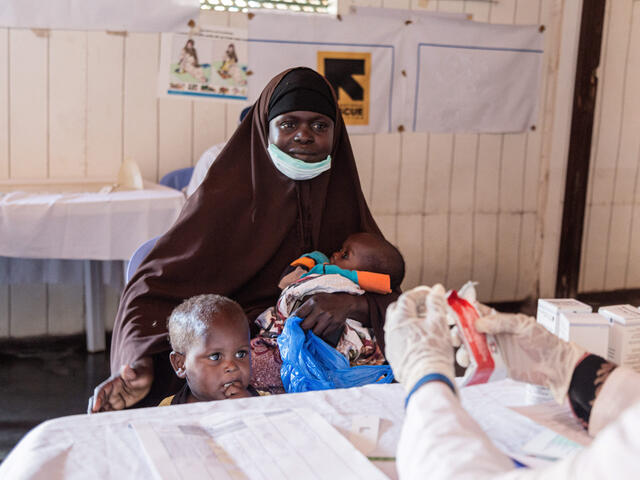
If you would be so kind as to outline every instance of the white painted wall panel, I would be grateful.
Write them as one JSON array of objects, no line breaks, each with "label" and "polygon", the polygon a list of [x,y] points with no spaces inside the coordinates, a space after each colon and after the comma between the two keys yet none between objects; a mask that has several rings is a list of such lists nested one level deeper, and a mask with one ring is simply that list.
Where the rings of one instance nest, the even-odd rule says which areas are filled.
[{"label": "white painted wall panel", "polygon": [[358,135],[350,138],[360,179],[361,187],[364,195],[368,203],[371,204],[371,195],[373,183],[374,135]]},{"label": "white painted wall panel", "polygon": [[497,266],[492,295],[491,298],[495,301],[508,301],[515,298],[517,283],[519,274],[520,246],[520,234],[522,218],[521,214],[503,213],[498,216],[497,255]]},{"label": "white painted wall panel", "polygon": [[448,288],[459,288],[466,282],[471,279],[472,269],[473,243],[473,213],[450,213],[448,228],[449,232],[448,239],[448,259],[446,284]]},{"label": "white painted wall panel", "polygon": [[158,178],[162,178],[165,174],[182,167],[192,165],[192,110],[191,101],[179,98],[159,98],[158,131],[158,155],[159,163]]},{"label": "white painted wall panel", "polygon": [[610,24],[607,37],[606,48],[601,59],[602,66],[599,91],[602,101],[600,112],[600,129],[596,141],[595,156],[591,158],[595,165],[593,180],[593,200],[597,202],[610,202],[613,196],[621,121],[624,86],[624,74],[629,35],[630,1],[625,0],[616,2],[607,2],[610,11],[608,20]]},{"label": "white painted wall panel", "polygon": [[524,213],[522,217],[520,232],[519,247],[517,285],[515,298],[525,298],[535,290],[537,279],[536,263],[531,260],[535,258],[535,251],[537,222],[537,215],[534,213]]},{"label": "white painted wall panel", "polygon": [[636,224],[640,202],[639,180],[640,140],[640,101],[636,92],[640,76],[640,4],[631,0],[623,0],[618,2],[607,2],[599,76],[600,86],[597,97],[591,162],[579,287],[580,292],[608,291],[619,289],[640,289],[637,240],[639,228]]},{"label": "white painted wall panel", "polygon": [[382,233],[386,239],[390,242],[395,245],[397,244],[397,216],[393,214],[382,214],[376,216],[376,220],[379,227]]},{"label": "white painted wall panel", "polygon": [[491,2],[490,6],[489,17],[490,23],[499,24],[510,24],[515,23],[516,13],[516,9],[519,2],[517,1],[501,1],[497,2]]},{"label": "white painted wall panel", "polygon": [[486,213],[490,212],[497,213],[499,206],[500,182],[500,164],[504,140],[501,135],[480,135],[478,147],[476,174],[475,178],[476,182],[475,188],[476,190],[475,205],[476,211]]},{"label": "white painted wall panel", "polygon": [[497,268],[497,246],[498,218],[496,214],[488,213],[476,213],[474,217],[473,242],[473,260],[471,277],[470,279],[478,282],[477,289],[478,298],[483,299],[492,299],[493,286]]},{"label": "white painted wall panel", "polygon": [[87,32],[71,31],[50,31],[49,37],[49,176],[53,178],[86,177],[86,130],[87,120],[86,116],[87,106]]},{"label": "white painted wall panel", "polygon": [[100,32],[87,32],[87,104],[86,173],[88,177],[107,177],[116,178],[123,154],[123,145],[124,57],[124,45],[125,39],[123,35]]},{"label": "white painted wall panel", "polygon": [[467,213],[472,211],[474,203],[476,164],[478,140],[478,135],[472,134],[459,134],[454,136],[453,153],[451,175],[451,182],[449,190],[450,204],[450,211],[458,213]]},{"label": "white painted wall panel", "polygon": [[428,144],[428,157],[427,178],[425,188],[425,213],[441,213],[449,211],[451,170],[453,151],[453,136],[449,134],[430,134]]},{"label": "white painted wall panel", "polygon": [[9,33],[8,29],[0,29],[0,179],[5,179],[9,178],[9,100],[10,96],[9,91]]},{"label": "white painted wall panel", "polygon": [[374,142],[373,191],[370,207],[374,215],[385,214],[395,214],[397,210],[399,186],[399,174],[402,162],[401,155],[401,134],[377,134]]},{"label": "white painted wall panel", "polygon": [[500,210],[504,212],[518,212],[522,210],[523,200],[523,177],[526,147],[526,133],[505,135],[501,158],[500,189]]},{"label": "white painted wall panel", "polygon": [[400,214],[411,213],[421,213],[423,208],[425,177],[427,162],[427,143],[428,135],[425,133],[407,133],[402,135],[402,162],[400,168],[400,182],[398,196],[398,211]]},{"label": "white painted wall panel", "polygon": [[193,164],[195,165],[203,152],[213,145],[223,142],[226,137],[225,133],[226,119],[226,111],[224,103],[214,103],[193,101],[193,122],[192,126],[193,142]]},{"label": "white painted wall panel", "polygon": [[632,205],[614,205],[610,213],[609,234],[608,250],[607,252],[604,284],[608,290],[621,289],[625,287],[625,281],[627,266],[627,255],[629,248],[630,231],[632,216]]},{"label": "white painted wall panel", "polygon": [[399,215],[397,225],[398,234],[396,240],[396,246],[402,253],[405,259],[405,277],[401,287],[405,290],[421,284],[422,269],[423,267],[421,260],[423,256],[423,216],[420,214],[410,214],[406,215]]},{"label": "white painted wall panel", "polygon": [[158,180],[158,114],[156,89],[159,49],[159,34],[130,34],[125,37],[124,70],[124,127],[123,138],[125,159],[129,158],[137,162],[144,178],[154,181]]},{"label": "white painted wall panel", "polygon": [[635,285],[640,285],[640,208],[636,205],[634,205],[631,230],[628,267],[627,270],[626,285],[632,286]]},{"label": "white painted wall panel", "polygon": [[31,30],[11,30],[9,34],[9,89],[11,93],[9,113],[10,131],[10,166],[11,178],[46,178],[49,172],[48,157],[48,51],[49,39],[47,33],[37,35]]},{"label": "white painted wall panel", "polygon": [[422,283],[428,285],[439,283],[447,284],[448,248],[449,234],[448,227],[448,214],[434,214],[430,215],[426,215],[423,220],[423,260]]}]

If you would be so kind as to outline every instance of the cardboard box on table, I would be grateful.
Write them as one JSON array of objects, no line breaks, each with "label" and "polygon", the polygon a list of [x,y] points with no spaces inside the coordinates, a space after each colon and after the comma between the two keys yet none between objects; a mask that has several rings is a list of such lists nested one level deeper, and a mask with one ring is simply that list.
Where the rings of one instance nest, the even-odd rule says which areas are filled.
[{"label": "cardboard box on table", "polygon": [[599,308],[598,313],[609,319],[610,323],[610,331],[608,353],[606,358],[618,365],[624,365],[640,373],[640,309],[628,304],[623,305],[605,306]]},{"label": "cardboard box on table", "polygon": [[592,307],[575,299],[567,298],[559,299],[539,299],[536,318],[537,322],[541,324],[552,333],[558,335],[558,318],[561,313],[592,313]]},{"label": "cardboard box on table", "polygon": [[574,342],[591,353],[607,358],[609,346],[609,342],[610,320],[607,318],[597,313],[574,313],[562,312],[559,316],[557,325],[558,331],[557,336],[566,341]]}]

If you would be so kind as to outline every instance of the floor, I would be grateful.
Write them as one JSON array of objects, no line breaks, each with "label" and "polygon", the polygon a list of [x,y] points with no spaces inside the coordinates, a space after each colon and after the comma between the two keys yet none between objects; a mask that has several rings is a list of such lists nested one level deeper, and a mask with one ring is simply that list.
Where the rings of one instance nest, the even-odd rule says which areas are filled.
[{"label": "floor", "polygon": [[83,336],[75,336],[70,338],[41,340],[0,345],[0,462],[4,459],[23,435],[35,426],[48,419],[69,415],[86,413],[87,401],[95,386],[109,375],[108,353],[88,354],[85,349],[85,341]]}]

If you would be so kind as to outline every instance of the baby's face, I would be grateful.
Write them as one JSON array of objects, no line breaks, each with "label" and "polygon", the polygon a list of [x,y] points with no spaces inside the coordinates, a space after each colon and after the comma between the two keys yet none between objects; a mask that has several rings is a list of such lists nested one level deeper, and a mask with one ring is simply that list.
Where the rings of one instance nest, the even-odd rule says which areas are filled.
[{"label": "baby's face", "polygon": [[371,255],[375,255],[377,251],[377,246],[371,235],[359,233],[350,235],[343,244],[341,249],[331,255],[330,263],[347,270],[361,270],[366,269],[366,258]]},{"label": "baby's face", "polygon": [[232,384],[239,388],[246,389],[250,380],[250,352],[248,328],[245,318],[224,312],[219,312],[216,316],[213,325],[205,337],[191,346],[185,357],[185,372],[187,381],[192,394],[200,401],[218,400],[227,398],[223,392]]}]

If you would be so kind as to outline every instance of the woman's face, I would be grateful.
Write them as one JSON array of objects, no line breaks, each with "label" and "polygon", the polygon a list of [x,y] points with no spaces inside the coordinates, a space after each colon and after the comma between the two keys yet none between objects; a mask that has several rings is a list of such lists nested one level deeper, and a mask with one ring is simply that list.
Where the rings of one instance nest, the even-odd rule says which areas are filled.
[{"label": "woman's face", "polygon": [[308,111],[291,111],[278,116],[272,119],[269,124],[269,142],[274,144],[282,151],[295,158],[308,163],[315,163],[324,160],[331,152],[333,140],[334,122],[328,117],[319,113]]}]

